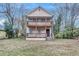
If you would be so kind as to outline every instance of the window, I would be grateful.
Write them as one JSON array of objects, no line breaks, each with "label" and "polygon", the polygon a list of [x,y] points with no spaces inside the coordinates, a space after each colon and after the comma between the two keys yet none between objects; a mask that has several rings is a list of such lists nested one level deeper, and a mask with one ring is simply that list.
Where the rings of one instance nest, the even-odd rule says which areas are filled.
[{"label": "window", "polygon": [[37,18],[37,21],[40,22],[44,22],[45,20],[45,18]]},{"label": "window", "polygon": [[40,19],[44,22],[45,22],[45,18]]},{"label": "window", "polygon": [[36,21],[36,18],[29,18],[28,17],[29,21]]},{"label": "window", "polygon": [[51,18],[47,18],[47,21],[50,21]]},{"label": "window", "polygon": [[36,18],[33,18],[33,21],[36,21]]},{"label": "window", "polygon": [[39,10],[40,12],[40,8],[39,6]]},{"label": "window", "polygon": [[42,33],[42,32],[44,29],[44,27],[37,27],[38,33]]},{"label": "window", "polygon": [[37,18],[38,23],[40,20],[40,18]]},{"label": "window", "polygon": [[32,33],[32,29],[30,27],[29,29],[30,33]]},{"label": "window", "polygon": [[30,20],[28,21],[33,21],[32,18],[27,18]]}]

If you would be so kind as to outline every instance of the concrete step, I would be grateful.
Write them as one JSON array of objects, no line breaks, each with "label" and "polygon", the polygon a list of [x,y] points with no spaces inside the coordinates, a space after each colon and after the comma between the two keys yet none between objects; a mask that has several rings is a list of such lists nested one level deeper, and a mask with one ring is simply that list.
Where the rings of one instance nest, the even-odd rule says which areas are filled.
[{"label": "concrete step", "polygon": [[47,37],[46,40],[53,40],[49,37]]},{"label": "concrete step", "polygon": [[46,38],[26,38],[26,40],[46,40]]}]

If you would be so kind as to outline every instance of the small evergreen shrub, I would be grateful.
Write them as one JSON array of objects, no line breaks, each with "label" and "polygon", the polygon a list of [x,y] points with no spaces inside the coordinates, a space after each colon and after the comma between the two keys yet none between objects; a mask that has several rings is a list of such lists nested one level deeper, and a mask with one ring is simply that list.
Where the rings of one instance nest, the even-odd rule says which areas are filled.
[{"label": "small evergreen shrub", "polygon": [[[73,31],[69,30],[66,30],[62,32],[57,33],[55,36],[55,38],[62,39],[72,39],[79,36],[79,29],[74,29]],[[73,36],[72,37],[72,35],[73,35]]]}]

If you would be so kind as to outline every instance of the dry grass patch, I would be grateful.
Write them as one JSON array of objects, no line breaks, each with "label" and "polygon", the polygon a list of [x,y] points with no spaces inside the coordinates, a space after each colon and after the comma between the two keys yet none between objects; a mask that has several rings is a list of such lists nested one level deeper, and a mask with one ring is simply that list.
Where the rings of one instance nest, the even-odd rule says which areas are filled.
[{"label": "dry grass patch", "polygon": [[74,55],[79,55],[79,44],[78,40],[67,40],[61,39],[63,40],[59,39],[61,40],[47,41],[30,41],[19,39],[7,39],[5,40],[0,40],[0,55],[16,55],[14,56],[18,55],[22,55],[20,56],[27,55],[34,55],[32,56],[36,55],[34,56],[38,55],[36,56],[41,55],[46,56],[47,55],[51,56],[53,55],[56,56],[54,55],[58,56],[62,55],[61,56],[63,55],[67,55],[72,56],[70,55],[76,56]]}]

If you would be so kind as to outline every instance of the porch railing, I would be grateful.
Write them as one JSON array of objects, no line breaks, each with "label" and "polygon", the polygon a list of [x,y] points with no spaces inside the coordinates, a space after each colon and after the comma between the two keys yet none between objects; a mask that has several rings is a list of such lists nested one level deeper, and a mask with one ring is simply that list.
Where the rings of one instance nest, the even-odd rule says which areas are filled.
[{"label": "porch railing", "polygon": [[45,38],[46,37],[46,33],[27,33],[27,37],[30,38]]},{"label": "porch railing", "polygon": [[29,21],[28,20],[27,25],[32,26],[37,26],[35,25],[40,26],[51,26],[51,22],[35,22]]}]

